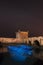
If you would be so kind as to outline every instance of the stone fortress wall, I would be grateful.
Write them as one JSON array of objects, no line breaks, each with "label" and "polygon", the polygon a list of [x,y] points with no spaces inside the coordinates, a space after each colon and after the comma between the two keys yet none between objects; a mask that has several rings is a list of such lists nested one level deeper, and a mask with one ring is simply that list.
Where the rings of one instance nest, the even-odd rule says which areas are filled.
[{"label": "stone fortress wall", "polygon": [[43,37],[42,36],[36,37],[28,37],[28,33],[29,34],[27,30],[27,32],[23,31],[20,31],[16,32],[16,38],[8,38],[0,37],[0,42],[5,43],[5,44],[8,43],[25,43],[29,44],[29,41],[31,41],[32,46],[34,42],[35,41],[37,40],[40,44],[41,45],[43,45]]},{"label": "stone fortress wall", "polygon": [[[14,43],[12,44],[18,43],[16,44],[21,43],[19,44],[23,43],[26,44],[24,43],[29,44],[30,41],[32,46],[34,44],[36,44],[33,42],[37,40],[42,47],[43,45],[43,36],[35,37],[29,37],[28,33],[29,35],[29,32],[28,31],[24,32],[26,31],[19,31],[17,32],[16,33],[16,38],[10,38],[0,37],[0,42],[3,46],[2,50],[1,48],[0,51],[1,52],[7,52],[8,51],[6,47],[7,43],[9,46],[11,42],[11,44]],[[5,45],[5,46],[4,47],[4,45]]]}]

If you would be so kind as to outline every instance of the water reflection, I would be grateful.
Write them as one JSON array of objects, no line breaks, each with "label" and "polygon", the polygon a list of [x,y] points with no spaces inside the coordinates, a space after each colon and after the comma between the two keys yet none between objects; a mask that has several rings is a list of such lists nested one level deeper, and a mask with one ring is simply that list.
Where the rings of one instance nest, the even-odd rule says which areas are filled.
[{"label": "water reflection", "polygon": [[33,48],[32,46],[24,45],[17,45],[15,46],[9,46],[7,47],[10,54],[13,60],[18,61],[25,61],[27,57],[32,55],[33,53],[32,47]]}]

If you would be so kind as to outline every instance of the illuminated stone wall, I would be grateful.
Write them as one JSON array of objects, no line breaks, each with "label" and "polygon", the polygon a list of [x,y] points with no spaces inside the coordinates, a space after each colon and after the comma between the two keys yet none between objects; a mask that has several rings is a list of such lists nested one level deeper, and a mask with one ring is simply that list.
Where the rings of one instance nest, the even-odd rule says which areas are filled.
[{"label": "illuminated stone wall", "polygon": [[[28,32],[20,31],[18,32],[16,32],[16,38],[8,38],[0,37],[0,42],[7,44],[5,43],[9,44],[10,43],[25,43],[29,44],[29,41],[31,41],[32,46],[35,40],[39,41],[40,45],[43,45],[43,37],[42,36],[36,37],[28,37]],[[0,49],[0,51],[6,52],[7,50],[7,48],[3,48],[3,50]]]},{"label": "illuminated stone wall", "polygon": [[[9,44],[10,43],[25,43],[29,44],[29,41],[31,41],[32,46],[35,40],[39,41],[40,45],[43,45],[43,37],[28,37],[30,38],[26,39],[23,40],[19,38],[0,38],[0,42],[7,44],[5,43]],[[0,48],[0,52],[7,52],[7,48],[3,48],[2,51]]]},{"label": "illuminated stone wall", "polygon": [[29,44],[29,42],[30,40],[32,45],[33,44],[35,40],[39,41],[40,45],[43,45],[43,37],[42,36],[36,37],[28,37],[29,32],[27,31],[28,32],[23,31],[19,31],[17,32],[16,33],[16,38],[8,38],[0,37],[0,42],[5,43],[5,44],[8,43],[25,43]]},{"label": "illuminated stone wall", "polygon": [[43,45],[43,37],[30,37],[22,40],[21,38],[0,38],[0,42],[5,43],[5,44],[8,43],[25,43],[25,41],[28,45],[30,40],[32,44],[33,44],[35,40],[39,41],[40,45]]},{"label": "illuminated stone wall", "polygon": [[41,36],[37,37],[31,37],[27,39],[30,41],[31,41],[32,45],[36,39],[40,44],[41,45],[43,45],[43,37]]},{"label": "illuminated stone wall", "polygon": [[16,38],[20,38],[23,39],[28,38],[28,32],[23,31],[20,31],[16,32]]}]

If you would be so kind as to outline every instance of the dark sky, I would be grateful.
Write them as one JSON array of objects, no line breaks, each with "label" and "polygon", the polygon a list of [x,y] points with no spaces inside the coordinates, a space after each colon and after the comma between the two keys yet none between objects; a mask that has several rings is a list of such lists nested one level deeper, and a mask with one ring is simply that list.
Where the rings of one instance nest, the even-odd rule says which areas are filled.
[{"label": "dark sky", "polygon": [[43,2],[41,0],[39,1],[31,1],[33,0],[28,1],[28,2],[24,0],[25,1],[19,0],[21,1],[16,0],[18,1],[1,1],[0,4],[0,36],[9,37],[15,37],[15,32],[19,30],[18,29],[26,31],[28,30],[31,37],[32,36],[36,36],[43,35]]}]

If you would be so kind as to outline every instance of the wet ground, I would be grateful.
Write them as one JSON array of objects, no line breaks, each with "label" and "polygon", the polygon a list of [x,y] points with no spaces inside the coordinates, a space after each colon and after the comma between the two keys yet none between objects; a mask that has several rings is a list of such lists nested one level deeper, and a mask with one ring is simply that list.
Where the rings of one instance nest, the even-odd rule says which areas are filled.
[{"label": "wet ground", "polygon": [[[29,58],[28,62],[27,60],[23,63],[19,63],[12,60],[10,54],[8,53],[4,53],[3,56],[4,56],[2,61],[0,65],[23,65],[21,64],[26,65],[30,64],[29,65],[34,64],[35,61],[36,63],[36,59],[31,57],[32,58]],[[33,61],[34,61],[34,62],[33,63]]]},{"label": "wet ground", "polygon": [[33,55],[35,57],[43,61],[43,46],[42,46],[38,49],[34,50]]},{"label": "wet ground", "polygon": [[21,63],[16,62],[13,60],[12,59],[9,53],[7,52],[8,53],[3,53],[3,55],[2,60],[0,65],[43,65],[43,60],[39,58],[39,56],[38,55],[29,57],[30,58],[27,58],[25,62]]},{"label": "wet ground", "polygon": [[12,59],[9,53],[10,52],[4,52],[2,57],[1,60],[3,61],[0,61],[1,62],[0,65],[43,65],[43,46],[41,50],[38,51],[41,51],[37,53],[36,51],[38,50],[35,51],[32,56],[28,57],[25,61],[26,62],[21,63],[20,61],[20,63],[16,62],[13,60]]}]

